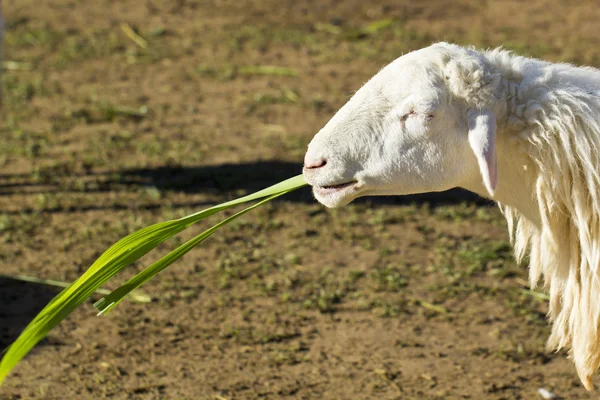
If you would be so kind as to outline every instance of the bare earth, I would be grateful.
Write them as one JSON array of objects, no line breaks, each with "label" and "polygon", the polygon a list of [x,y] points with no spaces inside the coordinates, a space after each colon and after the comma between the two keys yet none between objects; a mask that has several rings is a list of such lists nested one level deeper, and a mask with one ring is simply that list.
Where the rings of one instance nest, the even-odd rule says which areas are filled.
[{"label": "bare earth", "polygon": [[[108,246],[131,231],[254,191],[300,173],[302,156],[309,140],[359,86],[388,62],[410,50],[441,40],[486,47],[501,45],[535,57],[600,66],[600,9],[596,2],[530,1],[320,1],[148,0],[143,1],[5,0],[7,72],[2,76],[4,103],[0,125],[0,273],[70,281],[79,276]],[[513,261],[504,219],[492,204],[462,192],[402,198],[365,199],[340,210],[325,210],[303,189],[251,213],[219,233],[142,288],[154,300],[149,304],[125,302],[106,317],[97,318],[90,301],[68,318],[16,368],[0,389],[1,399],[537,399],[543,387],[566,399],[593,399],[598,395],[584,391],[565,353],[547,353],[543,346],[548,333],[545,296],[526,290],[527,270]],[[4,277],[0,279],[0,347],[8,345],[57,290]],[[203,224],[159,249],[162,254],[207,225]],[[124,280],[158,256],[151,254],[119,277]],[[124,33],[122,23],[138,32],[138,44]]]}]

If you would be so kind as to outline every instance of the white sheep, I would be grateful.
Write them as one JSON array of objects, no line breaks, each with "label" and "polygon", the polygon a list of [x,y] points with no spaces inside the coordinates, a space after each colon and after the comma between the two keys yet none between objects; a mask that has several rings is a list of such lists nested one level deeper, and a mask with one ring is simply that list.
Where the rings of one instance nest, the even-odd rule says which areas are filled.
[{"label": "white sheep", "polygon": [[446,43],[439,43],[398,58],[369,80],[336,114],[312,140],[306,153],[304,175],[313,188],[316,199],[330,208],[344,205],[358,197],[368,195],[403,195],[461,187],[497,201],[506,217],[517,260],[521,261],[530,252],[530,284],[535,287],[541,276],[550,295],[549,318],[553,324],[548,349],[569,348],[580,378],[587,389],[593,389],[592,376],[600,364],[600,282],[598,269],[600,262],[600,70],[555,64],[514,55],[504,50],[479,51]]}]

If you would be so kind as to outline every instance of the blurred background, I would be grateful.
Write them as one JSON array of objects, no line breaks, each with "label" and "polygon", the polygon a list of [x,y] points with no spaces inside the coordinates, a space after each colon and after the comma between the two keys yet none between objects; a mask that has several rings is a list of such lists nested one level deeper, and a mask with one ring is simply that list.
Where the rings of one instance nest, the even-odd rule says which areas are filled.
[{"label": "blurred background", "polygon": [[[13,279],[17,274],[68,282],[78,277],[109,245],[133,230],[248,193],[301,173],[303,153],[310,139],[367,79],[401,54],[441,40],[484,47],[502,46],[517,53],[552,60],[600,66],[599,7],[596,1],[428,1],[120,0],[98,2],[67,0],[4,0],[5,38],[2,85],[4,96],[0,132],[0,346],[7,346],[59,289]],[[40,343],[4,383],[0,397],[8,399],[482,399],[534,399],[541,386],[569,399],[589,399],[565,354],[546,353],[543,346],[548,334],[546,295],[527,290],[527,268],[514,264],[504,220],[494,205],[461,191],[413,197],[364,199],[340,210],[325,210],[305,188],[259,209],[232,224],[142,288],[153,299],[151,304],[124,303],[107,317],[99,319],[88,302]],[[200,225],[159,249],[164,253],[204,227]],[[156,258],[153,254],[130,268],[123,280]]]}]

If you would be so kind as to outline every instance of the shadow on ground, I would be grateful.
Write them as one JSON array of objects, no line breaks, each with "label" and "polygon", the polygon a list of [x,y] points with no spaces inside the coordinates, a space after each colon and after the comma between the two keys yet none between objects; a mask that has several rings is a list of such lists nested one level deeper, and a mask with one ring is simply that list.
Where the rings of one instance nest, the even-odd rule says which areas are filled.
[{"label": "shadow on ground", "polygon": [[0,352],[16,339],[26,326],[49,302],[55,296],[59,293],[60,289],[41,284],[25,282],[7,277],[0,277]]},{"label": "shadow on ground", "polygon": [[[102,192],[113,192],[137,190],[141,188],[155,188],[161,192],[180,192],[192,194],[203,193],[221,197],[227,200],[265,188],[301,173],[301,166],[296,163],[280,161],[259,161],[255,162],[192,167],[176,165],[149,168],[129,169],[76,175],[65,172],[59,172],[41,183],[32,180],[25,175],[0,175],[0,195],[5,195],[18,193],[29,194],[51,193],[72,191],[73,183],[80,180],[94,185],[84,185],[84,189],[79,190],[87,193]],[[453,189],[448,191],[405,196],[370,197],[358,199],[356,203],[397,205],[415,203],[428,203],[432,206],[468,203],[484,206],[492,204],[491,202],[465,190]],[[315,202],[309,187],[293,192],[278,200],[307,203]],[[74,207],[46,211],[55,212],[89,211],[101,208],[117,209],[129,207],[115,204],[107,207],[99,206],[80,208]],[[203,206],[209,203],[186,203],[173,206]],[[160,208],[161,204],[152,204],[141,207],[145,209]],[[71,184],[65,188],[63,180],[70,180]]]},{"label": "shadow on ground", "polygon": [[[238,191],[254,192],[300,174],[302,170],[300,165],[295,163],[279,161],[258,161],[258,162],[197,167],[165,166],[148,169],[131,169],[118,172],[121,184],[132,185],[151,185],[162,191],[181,191],[191,193],[205,192],[222,193],[234,193]],[[396,196],[374,197],[357,200],[361,202],[369,202],[375,204],[399,204],[428,202],[432,205],[441,204],[450,204],[466,202],[473,202],[484,205],[490,204],[490,202],[470,192],[460,189],[454,189],[449,191],[406,196]],[[282,201],[309,202],[315,201],[311,194],[309,188],[287,194]]]}]

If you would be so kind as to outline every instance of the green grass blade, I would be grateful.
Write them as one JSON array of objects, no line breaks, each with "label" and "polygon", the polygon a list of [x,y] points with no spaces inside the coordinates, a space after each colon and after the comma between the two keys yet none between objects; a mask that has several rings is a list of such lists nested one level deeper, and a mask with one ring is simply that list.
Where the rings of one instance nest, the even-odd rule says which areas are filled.
[{"label": "green grass blade", "polygon": [[28,325],[17,339],[6,351],[0,363],[0,384],[16,364],[52,329],[96,291],[101,286],[114,275],[146,254],[160,244],[200,220],[221,211],[242,203],[294,190],[306,184],[304,178],[300,175],[250,195],[215,206],[179,219],[155,224],[137,231],[118,241],[102,254],[83,275],[58,294]]},{"label": "green grass blade", "polygon": [[180,219],[181,221],[189,219],[194,222],[195,222],[206,217],[205,213],[212,210],[217,210],[211,212],[211,215],[219,211],[227,209],[237,205],[283,192],[288,192],[299,188],[307,184],[302,175],[298,175],[298,176],[291,178],[269,187],[254,193],[207,209]]},{"label": "green grass blade", "polygon": [[132,291],[140,286],[147,281],[183,256],[196,246],[212,235],[218,229],[257,207],[267,202],[288,192],[284,192],[271,196],[229,217],[186,242],[145,269],[103,298],[98,301],[94,305],[99,311],[98,315],[105,315],[123,300]]}]

